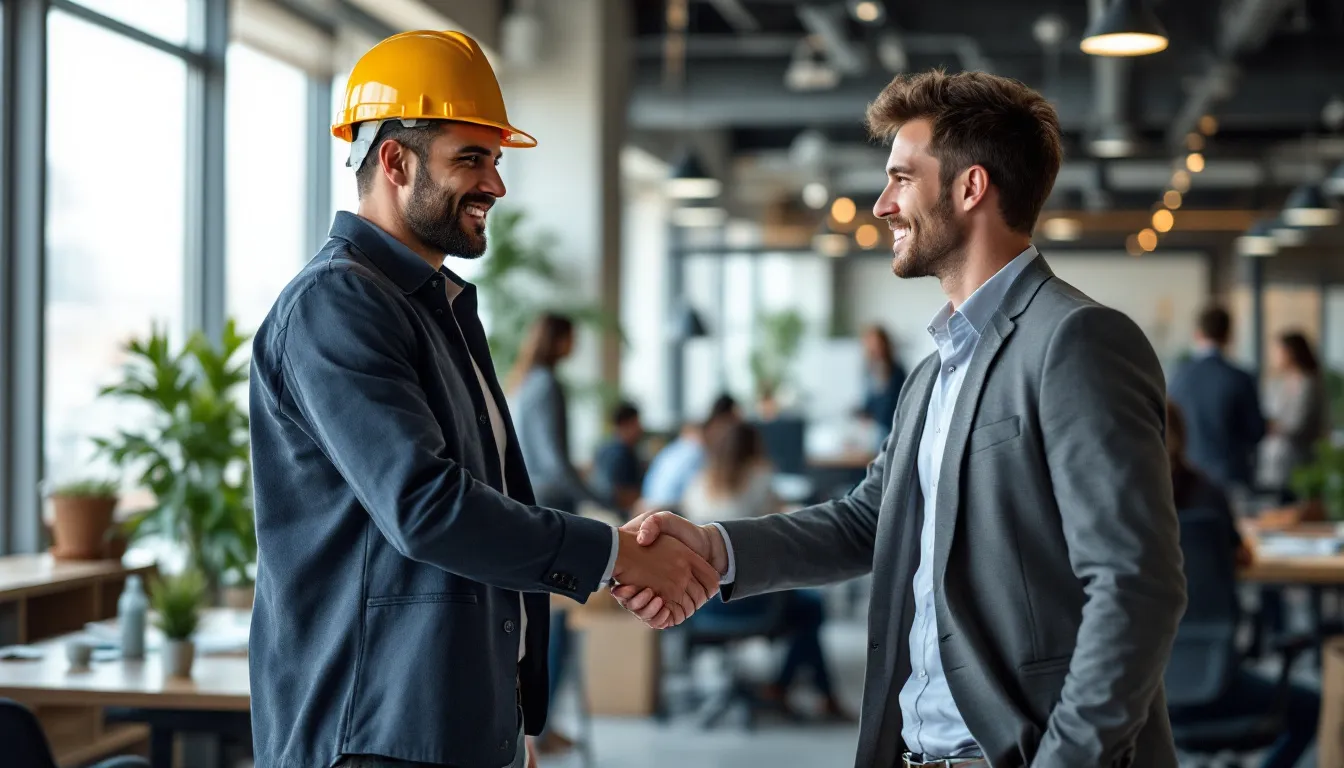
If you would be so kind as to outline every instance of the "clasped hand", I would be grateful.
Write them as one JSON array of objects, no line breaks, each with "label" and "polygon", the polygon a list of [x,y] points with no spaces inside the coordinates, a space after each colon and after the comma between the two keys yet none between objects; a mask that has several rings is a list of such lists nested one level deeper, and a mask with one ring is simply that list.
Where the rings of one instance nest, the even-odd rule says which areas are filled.
[{"label": "clasped hand", "polygon": [[712,526],[698,526],[669,512],[649,512],[634,518],[620,529],[620,548],[613,576],[618,585],[611,590],[618,603],[655,629],[663,629],[680,624],[718,592],[719,577],[726,572],[726,554],[721,538]]}]

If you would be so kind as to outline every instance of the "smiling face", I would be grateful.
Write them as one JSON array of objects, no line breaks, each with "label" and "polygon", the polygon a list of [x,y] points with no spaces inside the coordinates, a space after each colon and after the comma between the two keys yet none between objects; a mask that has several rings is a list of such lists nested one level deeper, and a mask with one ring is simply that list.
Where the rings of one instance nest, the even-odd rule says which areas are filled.
[{"label": "smiling face", "polygon": [[466,123],[450,122],[443,126],[431,144],[423,162],[415,169],[413,183],[405,196],[404,217],[410,232],[427,245],[444,254],[466,258],[479,258],[486,250],[486,216],[497,198],[504,196],[506,190],[497,168],[501,153],[501,137],[498,129]]},{"label": "smiling face", "polygon": [[932,125],[924,118],[905,123],[894,136],[887,166],[888,183],[874,207],[874,214],[886,221],[893,234],[893,273],[902,278],[932,276],[941,278],[955,270],[963,257],[962,250],[967,237],[967,225],[952,204],[952,184],[945,187],[940,180],[940,161],[929,152]]}]

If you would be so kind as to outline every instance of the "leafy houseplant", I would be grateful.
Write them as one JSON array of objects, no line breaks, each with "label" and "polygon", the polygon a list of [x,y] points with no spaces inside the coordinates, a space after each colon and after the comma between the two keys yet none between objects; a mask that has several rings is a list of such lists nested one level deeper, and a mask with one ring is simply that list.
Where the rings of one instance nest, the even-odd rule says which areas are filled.
[{"label": "leafy houseplant", "polygon": [[151,592],[151,604],[156,614],[156,623],[165,636],[164,659],[164,669],[170,676],[189,677],[194,657],[194,644],[191,639],[199,624],[201,608],[205,599],[206,585],[202,575],[197,570],[188,570],[177,576],[163,578],[157,582]]},{"label": "leafy houseplant", "polygon": [[1318,504],[1323,510],[1326,517],[1335,521],[1344,521],[1344,450],[1334,445],[1331,440],[1325,439],[1318,443],[1313,461],[1294,470],[1290,479],[1290,489],[1307,504]]},{"label": "leafy houseplant", "polygon": [[537,317],[547,311],[563,313],[572,319],[577,327],[591,327],[603,333],[620,333],[618,321],[597,303],[557,302],[550,297],[573,296],[576,289],[565,269],[554,257],[555,238],[545,232],[528,237],[524,232],[525,213],[518,210],[497,210],[491,212],[488,222],[488,256],[480,262],[481,269],[473,279],[481,296],[483,313],[489,320],[488,341],[494,366],[502,375],[513,367],[529,328]]},{"label": "leafy houseplant", "polygon": [[147,338],[129,341],[122,382],[103,389],[101,395],[138,402],[149,407],[150,415],[138,429],[121,431],[115,436],[94,441],[100,451],[126,472],[137,473],[138,482],[154,494],[154,506],[137,512],[127,521],[127,533],[132,540],[156,535],[185,546],[189,568],[200,570],[210,591],[225,583],[244,584],[250,583],[249,566],[255,562],[257,547],[252,506],[247,412],[240,406],[236,391],[247,381],[247,361],[234,361],[247,339],[230,319],[217,346],[197,331],[177,353],[171,349],[165,330],[155,326]]},{"label": "leafy houseplant", "polygon": [[750,364],[758,396],[762,401],[773,401],[781,388],[787,383],[789,367],[796,356],[806,329],[802,315],[797,310],[786,310],[761,315],[758,320],[760,332],[757,345],[751,356]]},{"label": "leafy houseplant", "polygon": [[60,559],[99,559],[110,556],[108,536],[113,526],[113,513],[118,500],[118,490],[115,482],[99,480],[81,480],[58,486],[50,493],[53,513],[52,532],[54,543],[53,554]]}]

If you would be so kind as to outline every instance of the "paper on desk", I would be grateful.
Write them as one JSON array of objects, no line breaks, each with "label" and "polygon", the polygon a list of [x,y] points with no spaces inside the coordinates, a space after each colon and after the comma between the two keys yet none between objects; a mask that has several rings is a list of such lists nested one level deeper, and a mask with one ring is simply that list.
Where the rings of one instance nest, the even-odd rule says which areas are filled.
[{"label": "paper on desk", "polygon": [[1285,557],[1325,557],[1339,554],[1344,543],[1341,539],[1330,537],[1280,535],[1264,536],[1257,545],[1257,552],[1265,555]]}]

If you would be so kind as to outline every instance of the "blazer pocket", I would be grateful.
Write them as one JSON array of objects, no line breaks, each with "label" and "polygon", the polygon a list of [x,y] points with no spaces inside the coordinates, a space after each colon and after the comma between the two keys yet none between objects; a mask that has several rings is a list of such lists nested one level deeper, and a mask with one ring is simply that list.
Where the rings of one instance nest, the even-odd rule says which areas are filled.
[{"label": "blazer pocket", "polygon": [[427,594],[394,595],[371,597],[366,600],[366,607],[394,606],[427,603],[451,603],[476,604],[480,601],[477,595],[469,593],[425,593]]},{"label": "blazer pocket", "polygon": [[1020,417],[1013,416],[1008,418],[979,427],[972,431],[969,438],[968,453],[974,453],[1013,439],[1020,436]]},{"label": "blazer pocket", "polygon": [[1023,677],[1049,674],[1067,670],[1071,663],[1072,656],[1064,656],[1031,662],[1019,666],[1019,672]]}]

